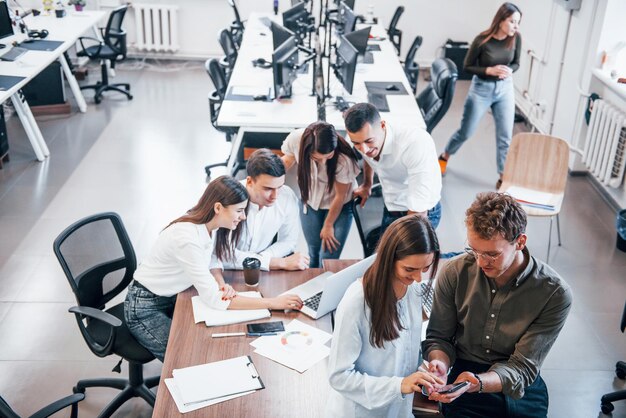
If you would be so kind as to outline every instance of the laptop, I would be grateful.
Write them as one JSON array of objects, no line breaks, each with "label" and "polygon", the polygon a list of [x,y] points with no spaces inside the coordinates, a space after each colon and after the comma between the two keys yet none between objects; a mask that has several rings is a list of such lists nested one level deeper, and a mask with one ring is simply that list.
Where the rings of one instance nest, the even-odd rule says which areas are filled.
[{"label": "laptop", "polygon": [[314,278],[303,284],[284,292],[298,295],[304,302],[301,312],[314,319],[318,319],[336,309],[348,287],[357,279],[363,276],[368,267],[372,264],[377,254],[374,254],[369,257],[358,262],[336,273],[326,272]]}]

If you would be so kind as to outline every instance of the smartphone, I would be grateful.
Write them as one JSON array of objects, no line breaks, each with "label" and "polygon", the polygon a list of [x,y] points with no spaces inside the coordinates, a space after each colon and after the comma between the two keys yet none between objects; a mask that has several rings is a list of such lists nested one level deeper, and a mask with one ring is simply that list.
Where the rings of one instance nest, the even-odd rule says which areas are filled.
[{"label": "smartphone", "polygon": [[272,322],[258,323],[251,324],[247,324],[247,333],[249,336],[253,336],[274,335],[280,332],[284,332],[284,326],[282,321],[276,321]]},{"label": "smartphone", "polygon": [[446,386],[444,386],[445,389],[439,391],[438,393],[443,394],[448,394],[453,393],[469,385],[471,383],[468,381],[464,381],[452,385]]}]

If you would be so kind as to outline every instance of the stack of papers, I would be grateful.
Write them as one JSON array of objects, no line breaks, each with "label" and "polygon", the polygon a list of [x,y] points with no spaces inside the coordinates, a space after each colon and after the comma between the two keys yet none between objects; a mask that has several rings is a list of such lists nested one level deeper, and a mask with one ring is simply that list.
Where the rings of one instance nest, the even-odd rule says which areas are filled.
[{"label": "stack of papers", "polygon": [[[266,309],[246,310],[220,310],[211,308],[201,300],[199,296],[195,296],[191,298],[195,324],[204,321],[207,326],[219,326],[251,321],[259,319],[268,318],[271,316],[270,311]],[[238,295],[249,297],[261,298],[260,292],[251,291],[249,292],[239,292]]]},{"label": "stack of papers", "polygon": [[544,210],[551,211],[555,211],[555,204],[560,200],[560,196],[550,193],[538,191],[517,186],[512,186],[505,191],[517,200],[521,205]]},{"label": "stack of papers", "polygon": [[304,372],[329,355],[330,349],[326,344],[333,336],[328,333],[303,323],[297,320],[293,320],[286,327],[284,332],[274,336],[263,336],[251,342],[251,345],[257,349],[254,352],[301,373]]},{"label": "stack of papers", "polygon": [[173,378],[165,379],[166,384],[180,412],[184,413],[245,395],[264,388],[263,384],[250,357],[245,355],[233,359],[173,370]]}]

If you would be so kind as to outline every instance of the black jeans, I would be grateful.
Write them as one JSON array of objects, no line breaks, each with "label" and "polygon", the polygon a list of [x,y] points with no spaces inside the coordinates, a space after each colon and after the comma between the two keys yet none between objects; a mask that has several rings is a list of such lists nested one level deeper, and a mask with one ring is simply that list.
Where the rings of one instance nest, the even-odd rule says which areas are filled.
[{"label": "black jeans", "polygon": [[[407,215],[407,211],[397,212],[390,212],[385,205],[383,211],[383,217],[381,223],[381,230],[380,235],[382,235],[389,225],[398,219]],[[427,216],[433,227],[435,230],[438,226],[441,218],[441,204],[439,201],[433,208],[427,211]]]},{"label": "black jeans", "polygon": [[[519,401],[500,393],[465,393],[450,404],[442,404],[442,412],[446,418],[546,418],[548,410],[548,394],[546,384],[540,376],[526,389],[523,397]],[[458,358],[448,377],[448,384],[453,382],[462,371],[469,371],[475,373],[482,373],[488,370],[490,365],[472,362]]]}]

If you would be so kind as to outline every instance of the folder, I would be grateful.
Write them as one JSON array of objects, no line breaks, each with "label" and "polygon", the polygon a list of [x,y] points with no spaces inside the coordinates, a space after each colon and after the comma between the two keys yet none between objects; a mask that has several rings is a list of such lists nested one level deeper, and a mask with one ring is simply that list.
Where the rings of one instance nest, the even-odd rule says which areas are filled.
[{"label": "folder", "polygon": [[184,404],[187,405],[260,389],[264,389],[264,385],[251,359],[248,355],[235,358],[211,363],[173,370],[173,376]]}]

